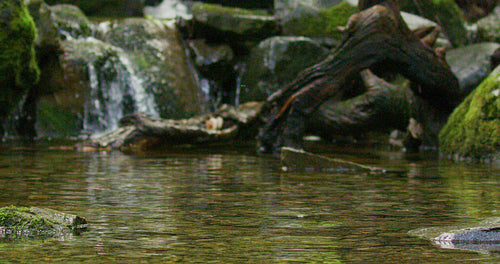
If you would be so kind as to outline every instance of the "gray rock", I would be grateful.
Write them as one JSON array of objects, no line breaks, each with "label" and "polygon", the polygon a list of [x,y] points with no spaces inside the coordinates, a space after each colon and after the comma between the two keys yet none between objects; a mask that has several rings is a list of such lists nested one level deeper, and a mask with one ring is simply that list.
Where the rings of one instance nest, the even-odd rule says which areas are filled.
[{"label": "gray rock", "polygon": [[500,218],[492,217],[473,225],[467,226],[437,227],[426,228],[410,231],[408,234],[431,240],[441,247],[451,249],[462,249],[482,252],[487,253],[491,251],[500,249]]},{"label": "gray rock", "polygon": [[479,41],[487,41],[500,42],[500,6],[497,6],[493,11],[493,12],[484,18],[481,19],[476,23],[479,36]]},{"label": "gray rock", "polygon": [[500,47],[499,43],[483,43],[475,44],[451,50],[446,54],[446,59],[453,72],[458,77],[461,92],[464,96],[468,94],[475,88],[491,73],[490,58],[493,53]]},{"label": "gray rock", "polygon": [[240,102],[259,101],[265,100],[271,94],[284,85],[292,81],[300,71],[324,59],[328,55],[328,50],[312,40],[304,37],[272,37],[262,42],[252,50],[247,62],[247,66],[241,78]]}]

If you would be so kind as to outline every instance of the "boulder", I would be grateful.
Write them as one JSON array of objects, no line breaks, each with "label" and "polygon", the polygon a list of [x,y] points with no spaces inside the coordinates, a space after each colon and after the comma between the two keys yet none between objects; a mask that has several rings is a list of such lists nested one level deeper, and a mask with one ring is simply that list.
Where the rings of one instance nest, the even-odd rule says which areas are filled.
[{"label": "boulder", "polygon": [[500,5],[494,9],[492,13],[485,17],[481,19],[476,23],[479,37],[479,41],[490,41],[500,43]]},{"label": "boulder", "polygon": [[96,0],[45,0],[46,3],[50,5],[63,4],[68,4],[75,5],[82,9],[86,15],[91,16],[116,17],[137,17],[143,16],[144,0],[108,0],[104,1]]},{"label": "boulder", "polygon": [[247,67],[242,75],[239,102],[259,101],[266,100],[268,96],[295,78],[297,74],[306,68],[319,62],[327,56],[328,50],[309,38],[303,37],[273,37],[263,41],[252,50],[247,62]]},{"label": "boulder", "polygon": [[213,104],[214,108],[218,107],[222,104],[229,104],[234,103],[235,97],[236,76],[235,65],[235,58],[234,53],[230,46],[226,44],[220,44],[208,43],[202,39],[188,40],[188,46],[196,68],[202,77],[202,86],[208,87],[209,97]]},{"label": "boulder", "polygon": [[229,39],[247,40],[250,39],[263,39],[277,33],[277,24],[274,16],[270,15],[265,11],[259,10],[253,10],[228,7],[212,4],[197,4],[193,6],[192,11],[194,21],[204,26],[207,30],[205,37],[217,41]]},{"label": "boulder", "polygon": [[11,206],[0,208],[0,238],[7,238],[11,239],[16,238],[44,238],[51,237],[58,238],[71,236],[74,234],[78,234],[87,228],[87,223],[86,219],[78,216],[64,213],[49,209],[33,207],[22,207]]},{"label": "boulder", "polygon": [[209,108],[205,95],[198,84],[178,30],[166,21],[150,19],[131,18],[123,20],[114,20],[108,23],[101,24],[99,38],[108,43],[123,50],[130,59],[130,63],[139,77],[146,92],[154,97],[159,115],[164,118],[185,118],[206,112]]},{"label": "boulder", "polygon": [[0,84],[2,88],[0,92],[0,120],[5,119],[15,106],[19,105],[28,91],[38,82],[40,73],[35,54],[35,41],[37,34],[37,30],[34,22],[25,5],[23,0],[0,1]]},{"label": "boulder", "polygon": [[457,160],[478,160],[495,162],[499,162],[500,158],[500,67],[497,67],[472,93],[468,95],[464,101],[453,111],[439,135],[440,145],[440,151],[444,154],[452,157]]},{"label": "boulder", "polygon": [[76,6],[67,4],[62,4],[50,7],[50,9],[53,14],[55,25],[58,29],[58,32],[65,38],[69,38],[88,37],[92,35],[91,24],[90,22],[81,9]]},{"label": "boulder", "polygon": [[317,38],[332,38],[336,40],[340,40],[343,34],[339,27],[344,27],[346,24],[350,16],[358,12],[358,8],[354,5],[342,1],[328,8],[323,8],[320,6],[312,5],[306,1],[280,1],[280,4],[276,6],[277,10],[277,14],[276,15],[279,19],[284,35],[299,36],[303,36]]},{"label": "boulder", "polygon": [[452,70],[459,80],[459,82],[461,93],[465,97],[485,79],[491,72],[491,57],[496,50],[500,48],[500,44],[490,42],[488,43],[480,43],[466,46],[450,50],[446,55],[446,59]]}]

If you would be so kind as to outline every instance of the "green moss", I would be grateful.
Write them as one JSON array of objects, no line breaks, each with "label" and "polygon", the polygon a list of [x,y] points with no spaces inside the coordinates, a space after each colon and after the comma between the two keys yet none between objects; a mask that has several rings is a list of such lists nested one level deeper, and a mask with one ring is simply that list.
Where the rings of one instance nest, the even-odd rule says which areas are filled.
[{"label": "green moss", "polygon": [[39,80],[40,71],[37,64],[35,55],[34,42],[37,36],[36,27],[34,22],[22,0],[13,0],[9,1],[0,1],[0,10],[2,14],[0,21],[0,85],[3,87],[0,91],[0,118],[4,117],[21,99],[25,92]]},{"label": "green moss", "polygon": [[3,227],[13,232],[30,231],[42,232],[47,231],[53,228],[53,224],[43,218],[38,216],[30,211],[30,208],[24,207],[9,206],[9,207],[0,208],[0,227]]},{"label": "green moss", "polygon": [[195,13],[201,12],[205,13],[209,13],[211,15],[262,15],[267,16],[267,12],[260,10],[253,10],[238,8],[231,7],[227,7],[215,4],[200,3],[194,6],[192,12]]},{"label": "green moss", "polygon": [[342,39],[342,32],[337,28],[340,26],[345,26],[350,16],[358,12],[358,8],[345,2],[341,3],[328,9],[323,10],[316,14],[308,15],[291,20],[284,26],[286,29],[286,34],[291,35],[296,35],[312,37],[330,37],[338,39]]},{"label": "green moss", "polygon": [[449,118],[447,123],[443,128],[439,136],[441,151],[446,154],[457,155],[460,157],[481,158],[487,158],[500,150],[500,98],[499,94],[500,84],[500,74],[496,73],[491,75],[466,98],[455,110]]},{"label": "green moss", "polygon": [[276,30],[276,22],[274,17],[261,10],[249,10],[238,8],[228,7],[212,4],[196,4],[192,10],[193,16],[195,21],[202,23],[222,31],[234,33],[241,35],[272,35]]}]

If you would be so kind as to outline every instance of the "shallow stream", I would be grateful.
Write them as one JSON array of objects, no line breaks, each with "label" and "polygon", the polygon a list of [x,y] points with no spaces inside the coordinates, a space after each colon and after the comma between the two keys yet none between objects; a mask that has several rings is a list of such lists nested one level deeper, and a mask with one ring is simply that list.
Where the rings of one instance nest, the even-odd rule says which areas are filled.
[{"label": "shallow stream", "polygon": [[165,153],[145,153],[129,155],[118,152],[82,153],[40,143],[36,145],[0,145],[0,207],[14,205],[46,207],[85,217],[90,224],[87,232],[64,239],[28,240],[0,240],[0,263],[303,263],[500,263],[500,251],[484,252],[444,249],[429,241],[409,236],[407,232],[416,228],[467,223],[500,216],[500,167],[492,165],[457,164],[425,153],[415,157],[406,157],[399,152],[364,149],[330,149],[329,154],[367,164],[403,169],[408,172],[397,174],[375,174],[328,172],[282,172],[277,158],[255,155],[251,148],[225,149],[216,148],[178,149]]}]

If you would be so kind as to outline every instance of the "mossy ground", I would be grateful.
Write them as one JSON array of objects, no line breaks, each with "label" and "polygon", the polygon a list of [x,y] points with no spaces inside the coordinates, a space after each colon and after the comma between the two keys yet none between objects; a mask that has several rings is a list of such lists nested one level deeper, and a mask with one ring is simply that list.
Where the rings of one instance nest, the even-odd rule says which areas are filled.
[{"label": "mossy ground", "polygon": [[500,71],[497,70],[485,80],[457,107],[449,118],[447,123],[443,128],[439,135],[441,152],[445,154],[454,155],[463,158],[463,157],[481,159],[488,158],[496,153],[500,150]]}]

